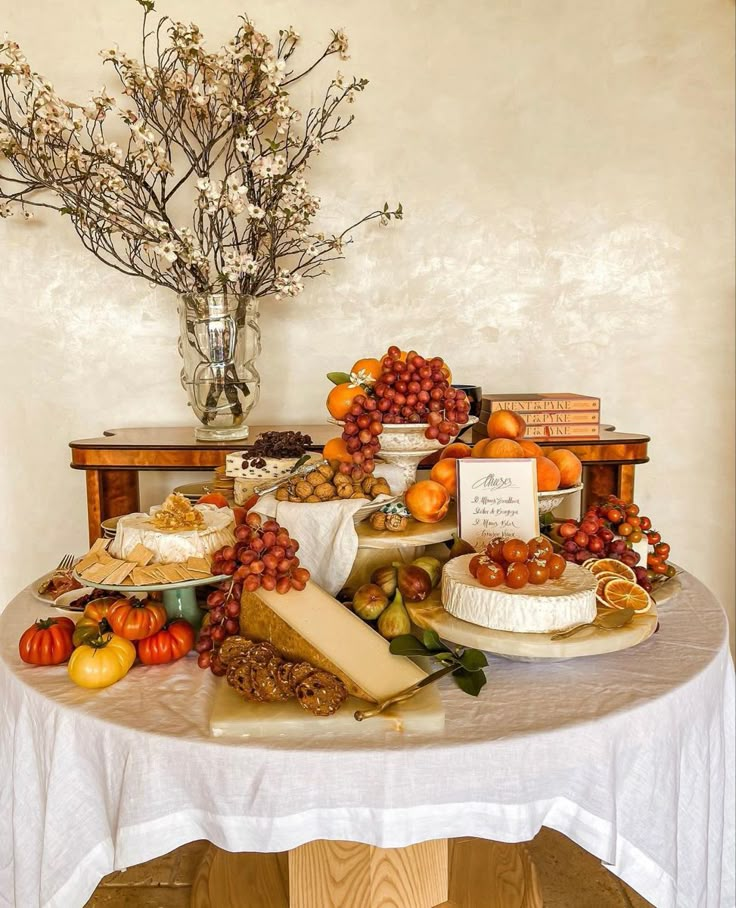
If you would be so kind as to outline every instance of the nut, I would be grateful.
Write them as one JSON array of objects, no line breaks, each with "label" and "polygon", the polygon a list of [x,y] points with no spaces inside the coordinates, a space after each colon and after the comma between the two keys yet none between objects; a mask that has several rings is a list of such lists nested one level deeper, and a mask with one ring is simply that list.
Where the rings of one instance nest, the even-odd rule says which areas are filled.
[{"label": "nut", "polygon": [[308,483],[314,488],[324,482],[325,478],[318,468],[309,473],[305,478]]},{"label": "nut", "polygon": [[328,500],[334,498],[336,494],[336,489],[330,482],[324,482],[314,488],[314,495],[321,500]]},{"label": "nut", "polygon": [[313,494],[313,486],[308,482],[302,481],[298,481],[295,487],[295,491],[297,495],[300,499],[306,499]]},{"label": "nut", "polygon": [[285,501],[289,500],[289,494],[288,489],[284,487],[280,487],[277,491],[276,489],[275,498],[280,501]]},{"label": "nut", "polygon": [[332,479],[335,473],[335,469],[328,463],[326,464],[321,464],[315,472],[319,473],[326,479]]},{"label": "nut", "polygon": [[321,500],[318,496],[314,495],[310,495],[305,499],[305,502],[316,503],[321,501]]},{"label": "nut", "polygon": [[376,481],[372,487],[371,493],[374,498],[381,494],[391,495],[390,487],[385,479],[379,477]]},{"label": "nut", "polygon": [[377,530],[381,531],[386,528],[386,519],[387,515],[383,512],[379,511],[375,511],[371,516],[370,521],[372,527]]},{"label": "nut", "polygon": [[338,472],[333,479],[333,484],[337,487],[344,485],[351,485],[350,477],[342,473]]},{"label": "nut", "polygon": [[347,499],[352,497],[353,493],[352,487],[349,483],[337,486],[337,494],[338,498],[343,499]]},{"label": "nut", "polygon": [[407,519],[404,515],[396,514],[386,514],[385,529],[394,532],[399,532],[407,528]]},{"label": "nut", "polygon": [[354,492],[350,495],[351,499],[367,499],[368,497],[364,492],[360,491],[358,492]]},{"label": "nut", "polygon": [[370,475],[362,480],[362,490],[371,495],[373,485],[380,480]]}]

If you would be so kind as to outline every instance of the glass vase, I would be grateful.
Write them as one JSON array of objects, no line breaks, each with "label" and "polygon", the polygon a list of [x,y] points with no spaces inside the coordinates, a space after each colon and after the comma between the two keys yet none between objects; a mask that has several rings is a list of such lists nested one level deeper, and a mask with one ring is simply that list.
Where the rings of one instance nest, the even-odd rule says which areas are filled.
[{"label": "glass vase", "polygon": [[201,424],[195,430],[196,439],[227,441],[247,438],[249,431],[246,420],[259,398],[260,380],[255,361],[261,350],[258,301],[255,297],[217,293],[213,294],[186,294],[179,297],[180,336],[178,346],[183,362],[180,379],[188,395],[189,403]]}]

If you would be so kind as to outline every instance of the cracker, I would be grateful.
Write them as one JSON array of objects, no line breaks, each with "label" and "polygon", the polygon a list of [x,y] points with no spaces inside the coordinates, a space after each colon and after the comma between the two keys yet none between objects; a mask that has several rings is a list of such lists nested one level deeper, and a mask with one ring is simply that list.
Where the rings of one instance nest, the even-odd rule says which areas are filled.
[{"label": "cracker", "polygon": [[137,565],[143,567],[149,565],[155,556],[155,553],[139,542],[127,555],[126,560],[132,562]]},{"label": "cracker", "polygon": [[96,540],[90,548],[90,552],[94,552],[103,551],[107,549],[111,540],[106,537],[101,537]]},{"label": "cracker", "polygon": [[190,556],[185,563],[185,568],[189,571],[203,574],[207,576],[211,575],[211,565],[209,559],[202,557]]},{"label": "cracker", "polygon": [[123,562],[120,566],[115,569],[112,573],[107,576],[105,582],[109,584],[119,584],[123,582],[135,567],[135,563],[129,562]]},{"label": "cracker", "polygon": [[106,579],[118,568],[125,563],[114,559],[110,559],[105,562],[99,562],[87,569],[83,576],[85,580],[89,580],[97,583],[105,582]]},{"label": "cracker", "polygon": [[81,574],[94,564],[99,563],[98,553],[90,551],[90,552],[77,562],[74,568],[77,574]]},{"label": "cracker", "polygon": [[180,582],[181,578],[175,565],[171,563],[159,565],[158,568],[159,572],[163,575],[166,583],[175,583]]}]

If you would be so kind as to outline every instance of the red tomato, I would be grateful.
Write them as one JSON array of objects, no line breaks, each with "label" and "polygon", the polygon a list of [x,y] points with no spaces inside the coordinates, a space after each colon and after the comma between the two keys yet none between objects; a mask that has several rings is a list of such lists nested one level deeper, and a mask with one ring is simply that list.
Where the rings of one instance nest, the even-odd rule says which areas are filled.
[{"label": "red tomato", "polygon": [[651,531],[646,534],[648,540],[650,544],[655,545],[661,542],[661,535],[655,531]]},{"label": "red tomato", "polygon": [[503,546],[502,551],[504,560],[510,563],[515,562],[526,562],[529,556],[529,547],[524,541],[516,538],[513,538],[506,541]]},{"label": "red tomato", "polygon": [[650,519],[643,515],[640,519],[640,529],[644,531],[650,530],[652,525]]},{"label": "red tomato", "polygon": [[159,631],[140,641],[138,648],[138,657],[144,665],[162,664],[177,660],[188,653],[194,645],[194,630],[191,624],[183,619],[177,619],[163,626]]},{"label": "red tomato", "polygon": [[74,631],[75,625],[73,621],[66,617],[44,619],[37,621],[22,634],[19,643],[19,653],[22,660],[28,664],[39,665],[56,665],[67,661],[73,650],[72,636]]},{"label": "red tomato", "polygon": [[107,619],[114,633],[129,640],[141,640],[159,631],[166,621],[167,616],[164,606],[146,599],[142,600],[125,598],[114,603],[108,608]]},{"label": "red tomato", "polygon": [[654,550],[655,554],[665,560],[669,557],[670,552],[670,548],[669,544],[660,542],[654,546]]},{"label": "red tomato", "polygon": [[493,561],[487,564],[483,564],[478,568],[477,577],[478,581],[483,585],[487,587],[495,587],[501,585],[504,581],[504,572],[502,567]]}]

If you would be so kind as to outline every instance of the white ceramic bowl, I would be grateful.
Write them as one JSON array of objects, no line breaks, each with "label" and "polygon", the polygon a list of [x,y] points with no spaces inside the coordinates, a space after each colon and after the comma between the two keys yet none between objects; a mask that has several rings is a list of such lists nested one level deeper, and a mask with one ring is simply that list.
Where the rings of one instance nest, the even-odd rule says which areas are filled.
[{"label": "white ceramic bowl", "polygon": [[538,506],[540,514],[545,514],[554,510],[566,497],[583,489],[583,483],[564,489],[560,489],[549,491],[538,492]]}]

